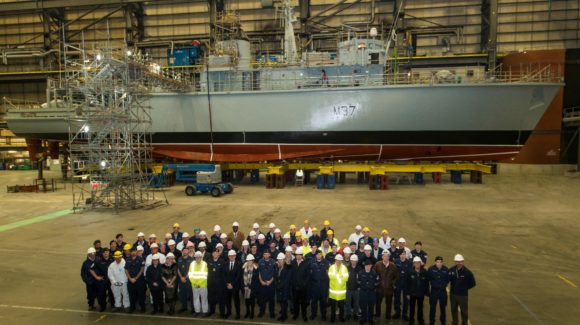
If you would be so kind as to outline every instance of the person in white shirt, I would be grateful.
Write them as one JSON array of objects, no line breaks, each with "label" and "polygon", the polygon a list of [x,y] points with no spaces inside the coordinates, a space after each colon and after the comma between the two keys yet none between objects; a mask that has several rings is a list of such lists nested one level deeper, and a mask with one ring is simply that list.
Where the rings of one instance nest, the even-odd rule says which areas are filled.
[{"label": "person in white shirt", "polygon": [[388,233],[387,229],[383,229],[381,233],[381,238],[379,238],[379,249],[380,247],[383,251],[389,249],[390,245],[391,238]]},{"label": "person in white shirt", "polygon": [[166,259],[165,255],[159,252],[159,248],[157,243],[153,243],[150,248],[151,248],[151,254],[149,254],[146,258],[145,263],[145,267],[144,271],[146,274],[147,269],[152,263],[152,258],[154,254],[158,254],[160,263],[161,265],[165,264]]},{"label": "person in white shirt", "polygon": [[406,242],[405,238],[401,237],[398,241],[399,247],[398,246],[399,251],[405,250],[407,258],[408,259],[412,260],[413,257],[411,251],[407,246],[406,248]]},{"label": "person in white shirt", "polygon": [[111,289],[113,293],[115,302],[115,307],[114,312],[122,308],[129,309],[130,307],[130,303],[128,289],[127,285],[128,279],[125,270],[125,261],[120,251],[116,251],[114,255],[115,261],[109,265],[107,274],[111,284]]},{"label": "person in white shirt", "polygon": [[302,236],[302,240],[306,240],[307,243],[308,241],[308,240],[312,235],[312,229],[309,224],[309,220],[307,219],[305,220],[304,221],[303,226],[300,231]]},{"label": "person in white shirt", "polygon": [[362,231],[362,227],[360,225],[356,225],[355,230],[355,232],[350,235],[348,239],[349,243],[349,244],[354,242],[355,243],[358,245],[360,240],[364,236],[361,231]]},{"label": "person in white shirt", "polygon": [[186,232],[185,231],[182,235],[182,241],[177,244],[176,249],[180,251],[186,246],[189,241],[189,239],[190,235]]}]

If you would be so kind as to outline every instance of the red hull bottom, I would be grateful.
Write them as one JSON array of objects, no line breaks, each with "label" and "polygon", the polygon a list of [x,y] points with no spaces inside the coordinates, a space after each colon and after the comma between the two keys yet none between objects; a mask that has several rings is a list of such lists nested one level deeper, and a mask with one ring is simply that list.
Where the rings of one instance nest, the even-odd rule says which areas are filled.
[{"label": "red hull bottom", "polygon": [[444,145],[440,146],[428,145],[334,145],[318,144],[312,145],[304,144],[180,144],[154,144],[154,154],[185,160],[200,161],[229,162],[250,162],[288,160],[319,160],[323,159],[338,160],[371,160],[375,161],[384,160],[390,161],[394,160],[449,161],[493,161],[507,159],[518,154],[522,146],[490,146],[482,145],[472,146],[466,145],[462,146]]}]

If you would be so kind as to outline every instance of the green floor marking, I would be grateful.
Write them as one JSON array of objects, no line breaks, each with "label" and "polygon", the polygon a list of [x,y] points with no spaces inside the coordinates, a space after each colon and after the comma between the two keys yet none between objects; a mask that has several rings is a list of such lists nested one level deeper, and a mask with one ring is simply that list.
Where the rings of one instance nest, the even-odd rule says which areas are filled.
[{"label": "green floor marking", "polygon": [[70,209],[64,209],[66,210],[57,211],[53,212],[43,215],[19,221],[4,225],[0,225],[0,233],[21,227],[33,224],[44,221],[55,219],[72,213],[73,211]]}]

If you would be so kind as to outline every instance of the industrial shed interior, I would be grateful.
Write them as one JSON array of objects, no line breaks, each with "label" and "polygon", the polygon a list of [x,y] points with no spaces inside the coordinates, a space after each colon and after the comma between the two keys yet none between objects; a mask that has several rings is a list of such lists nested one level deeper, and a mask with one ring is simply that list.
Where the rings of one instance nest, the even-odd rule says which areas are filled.
[{"label": "industrial shed interior", "polygon": [[289,324],[339,322],[365,324],[575,324],[579,318],[580,255],[574,245],[580,235],[580,173],[580,0],[245,0],[0,0],[0,269],[0,318],[4,324],[62,323],[147,324],[166,322]]}]

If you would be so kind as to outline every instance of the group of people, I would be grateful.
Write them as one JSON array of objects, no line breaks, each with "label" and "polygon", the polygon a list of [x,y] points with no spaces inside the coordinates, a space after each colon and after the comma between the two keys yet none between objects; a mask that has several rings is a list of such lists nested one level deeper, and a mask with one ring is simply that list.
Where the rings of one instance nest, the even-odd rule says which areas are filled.
[{"label": "group of people", "polygon": [[[376,316],[424,324],[423,305],[426,296],[429,300],[429,323],[434,325],[438,311],[441,324],[446,324],[446,308],[449,296],[453,324],[459,324],[458,310],[463,324],[468,324],[468,291],[476,285],[472,272],[464,264],[464,257],[458,253],[454,258],[455,265],[448,269],[440,255],[436,257],[432,266],[428,266],[428,255],[418,240],[413,250],[408,247],[404,238],[392,239],[384,228],[379,237],[372,238],[370,228],[357,225],[354,232],[339,242],[329,221],[325,220],[320,231],[306,220],[300,230],[293,224],[285,234],[272,222],[264,233],[256,222],[246,236],[240,229],[239,223],[234,221],[230,232],[224,232],[217,224],[210,235],[200,228],[195,228],[192,235],[181,231],[179,223],[159,241],[154,233],[146,241],[144,232],[138,233],[134,243],[125,243],[123,234],[119,234],[104,248],[100,240],[95,240],[81,268],[81,277],[86,286],[89,310],[94,310],[96,300],[101,312],[106,310],[107,299],[114,311],[145,312],[147,297],[153,306],[152,314],[166,312],[170,314],[190,312],[197,317],[210,317],[218,312],[221,318],[241,318],[241,300],[245,302],[245,318],[254,320],[256,303],[258,307],[257,317],[263,317],[268,313],[271,319],[276,318],[275,305],[279,304],[278,321],[284,321],[291,316],[295,320],[300,317],[306,322],[320,317],[324,322],[327,318],[327,306],[330,306],[329,322],[352,320],[373,324]],[[178,300],[180,309],[175,311]]]}]

